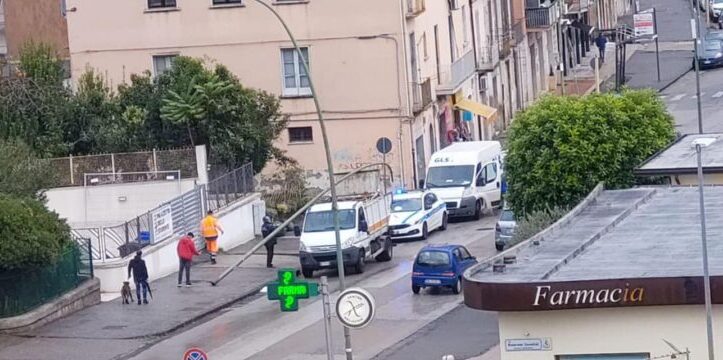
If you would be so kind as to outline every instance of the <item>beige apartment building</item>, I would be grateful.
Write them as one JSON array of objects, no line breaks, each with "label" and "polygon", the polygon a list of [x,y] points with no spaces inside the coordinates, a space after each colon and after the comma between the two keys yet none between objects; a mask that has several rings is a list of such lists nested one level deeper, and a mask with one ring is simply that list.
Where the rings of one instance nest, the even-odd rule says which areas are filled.
[{"label": "beige apartment building", "polygon": [[[551,87],[550,74],[560,61],[557,45],[561,0],[266,0],[288,22],[308,60],[327,124],[335,172],[344,173],[383,159],[374,146],[380,137],[392,139],[393,149],[384,159],[394,168],[394,183],[412,187],[424,178],[425,168],[432,153],[454,141],[492,139],[508,126],[516,112],[531,103]],[[310,183],[326,184],[326,166],[321,136],[307,77],[282,27],[269,11],[252,0],[66,0],[71,73],[76,80],[88,67],[101,71],[113,86],[129,81],[131,74],[149,70],[156,74],[165,71],[177,55],[192,56],[224,64],[239,77],[244,85],[264,90],[282,97],[282,112],[289,115],[290,123],[277,143],[308,170]]]}]

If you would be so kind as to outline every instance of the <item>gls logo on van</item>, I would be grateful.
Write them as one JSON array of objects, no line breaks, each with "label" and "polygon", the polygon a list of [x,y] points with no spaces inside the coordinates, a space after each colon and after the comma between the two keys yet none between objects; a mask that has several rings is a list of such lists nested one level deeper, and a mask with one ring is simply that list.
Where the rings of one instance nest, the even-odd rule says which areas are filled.
[{"label": "gls logo on van", "polygon": [[444,163],[449,162],[452,160],[448,157],[442,157],[444,158],[439,157],[441,158],[436,158],[434,159],[434,163]]}]

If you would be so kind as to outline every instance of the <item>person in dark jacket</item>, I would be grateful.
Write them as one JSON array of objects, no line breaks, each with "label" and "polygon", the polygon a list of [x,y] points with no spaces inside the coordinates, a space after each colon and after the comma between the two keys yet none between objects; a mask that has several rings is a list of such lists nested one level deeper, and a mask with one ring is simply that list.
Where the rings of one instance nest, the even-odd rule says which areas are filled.
[{"label": "person in dark jacket", "polygon": [[191,287],[190,275],[190,271],[193,255],[200,255],[196,248],[193,240],[194,234],[190,232],[181,238],[177,246],[177,252],[179,259],[178,287],[182,287],[183,274],[185,269],[186,279],[186,287]]},{"label": "person in dark jacket", "polygon": [[598,36],[595,40],[595,43],[599,50],[601,64],[605,62],[605,53],[606,47],[608,40],[605,35],[601,32],[600,32]]},{"label": "person in dark jacket", "polygon": [[148,304],[147,295],[149,288],[148,281],[148,273],[145,261],[141,257],[142,253],[140,250],[136,252],[136,256],[129,262],[128,269],[128,278],[130,279],[132,273],[135,284],[137,297],[137,304],[141,306],[141,288],[142,290],[143,300],[143,304]]},{"label": "person in dark jacket", "polygon": [[[264,245],[266,249],[267,253],[267,268],[272,268],[273,266],[272,262],[274,254],[274,247],[277,241],[276,238],[278,234],[273,238],[267,241]],[[270,216],[264,216],[263,220],[262,231],[262,236],[265,238],[274,231],[276,227],[272,222]]]}]

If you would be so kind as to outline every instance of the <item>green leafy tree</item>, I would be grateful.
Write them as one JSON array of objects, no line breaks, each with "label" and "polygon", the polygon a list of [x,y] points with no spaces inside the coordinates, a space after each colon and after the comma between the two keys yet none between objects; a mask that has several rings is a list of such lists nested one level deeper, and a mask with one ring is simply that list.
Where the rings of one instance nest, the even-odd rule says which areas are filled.
[{"label": "green leafy tree", "polygon": [[619,94],[595,94],[582,97],[547,96],[517,115],[509,131],[508,153],[505,166],[509,188],[509,201],[517,213],[521,215],[536,211],[544,211],[550,208],[572,206],[591,191],[598,182],[604,181],[608,188],[626,188],[635,185],[633,169],[645,159],[668,144],[674,137],[673,121],[655,92],[647,90],[627,90]]},{"label": "green leafy tree", "polygon": [[37,159],[32,149],[18,140],[0,140],[0,175],[0,193],[12,194],[16,196],[20,196],[44,200],[43,191],[53,186],[57,176],[54,170],[48,164],[45,160]]},{"label": "green leafy tree", "polygon": [[64,78],[64,71],[62,65],[62,61],[57,54],[53,47],[45,43],[28,42],[21,47],[19,55],[19,69],[24,77],[27,77],[39,83],[60,86]]},{"label": "green leafy tree", "polygon": [[57,214],[46,209],[42,202],[34,199],[17,197],[8,194],[0,193],[0,272],[16,270],[27,270],[44,266],[56,260],[71,243],[70,230],[67,224],[59,218]]}]

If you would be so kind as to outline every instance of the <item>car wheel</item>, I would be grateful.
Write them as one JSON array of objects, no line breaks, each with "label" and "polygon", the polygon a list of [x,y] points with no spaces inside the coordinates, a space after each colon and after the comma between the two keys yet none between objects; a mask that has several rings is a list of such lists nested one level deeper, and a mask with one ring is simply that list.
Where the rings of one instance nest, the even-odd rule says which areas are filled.
[{"label": "car wheel", "polygon": [[427,240],[429,234],[428,233],[428,229],[426,221],[424,224],[423,222],[422,233],[421,239],[423,240]]},{"label": "car wheel", "polygon": [[313,276],[313,272],[315,272],[311,269],[305,268],[303,266],[301,270],[304,277],[305,278],[312,278]]},{"label": "car wheel", "polygon": [[394,245],[391,242],[391,240],[387,240],[384,245],[388,247],[374,259],[380,262],[384,262],[391,261],[393,256],[393,249]]},{"label": "car wheel", "polygon": [[479,199],[476,203],[475,208],[475,212],[473,218],[475,220],[480,220],[482,216],[482,201],[480,200]]},{"label": "car wheel", "polygon": [[364,273],[366,264],[365,261],[364,249],[360,250],[359,258],[357,262],[354,267],[355,273],[360,274]]},{"label": "car wheel", "polygon": [[496,242],[495,246],[497,251],[503,251],[504,249],[504,244],[497,244]]},{"label": "car wheel", "polygon": [[415,294],[419,294],[421,289],[420,286],[412,285],[412,292]]},{"label": "car wheel", "polygon": [[458,278],[455,283],[452,287],[452,291],[454,294],[458,294],[461,293],[462,289],[462,284],[461,279]]},{"label": "car wheel", "polygon": [[447,229],[448,225],[448,215],[445,211],[445,213],[443,213],[442,226],[441,224],[440,230],[444,231],[445,230]]}]

